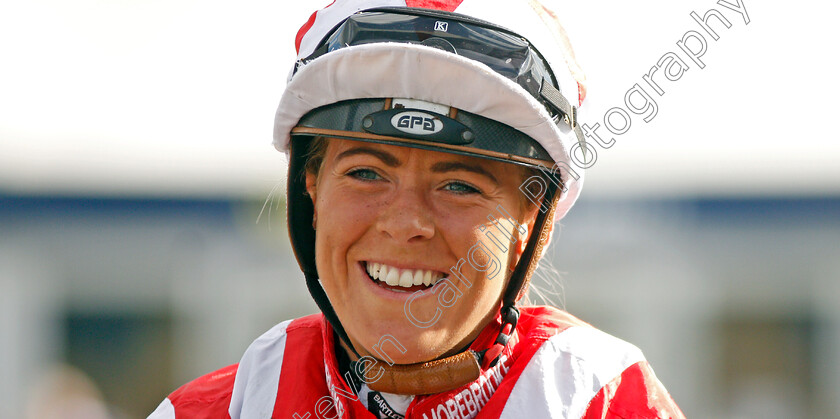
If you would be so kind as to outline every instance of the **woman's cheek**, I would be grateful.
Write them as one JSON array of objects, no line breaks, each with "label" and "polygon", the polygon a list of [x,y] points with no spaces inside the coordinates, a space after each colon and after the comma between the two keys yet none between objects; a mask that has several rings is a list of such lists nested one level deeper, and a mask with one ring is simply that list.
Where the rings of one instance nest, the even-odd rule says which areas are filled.
[{"label": "woman's cheek", "polygon": [[487,280],[493,280],[503,273],[503,264],[498,255],[494,244],[488,244],[483,240],[479,240],[468,250],[466,260],[472,269]]}]

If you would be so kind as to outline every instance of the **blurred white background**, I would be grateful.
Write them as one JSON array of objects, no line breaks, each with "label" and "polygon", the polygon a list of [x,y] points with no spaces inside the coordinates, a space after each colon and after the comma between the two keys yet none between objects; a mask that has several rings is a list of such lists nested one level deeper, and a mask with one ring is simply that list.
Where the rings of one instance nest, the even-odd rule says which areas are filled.
[{"label": "blurred white background", "polygon": [[[46,385],[68,363],[89,376],[114,417],[143,417],[174,387],[200,374],[237,361],[249,342],[275,322],[314,311],[285,237],[283,196],[284,161],[270,145],[274,112],[294,57],[294,33],[313,11],[329,2],[207,1],[33,1],[0,3],[0,376],[0,417],[21,417],[33,403],[42,404]],[[688,30],[703,31],[688,14],[716,8],[733,24],[728,29],[714,21],[720,40],[708,40],[704,70],[692,63],[679,81],[661,83],[666,95],[654,96],[659,112],[648,124],[634,114],[630,130],[609,149],[598,149],[598,161],[587,173],[586,188],[554,243],[552,263],[563,275],[565,306],[574,314],[641,347],[689,418],[840,417],[840,280],[840,142],[834,128],[839,67],[830,41],[837,38],[836,5],[816,2],[744,1],[750,20],[710,0],[625,2],[600,0],[584,2],[548,1],[561,11],[588,81],[588,98],[580,114],[582,122],[599,123],[609,108],[624,105],[624,94],[641,78],[668,51],[687,59],[675,44]],[[271,216],[256,217],[272,190]]]}]

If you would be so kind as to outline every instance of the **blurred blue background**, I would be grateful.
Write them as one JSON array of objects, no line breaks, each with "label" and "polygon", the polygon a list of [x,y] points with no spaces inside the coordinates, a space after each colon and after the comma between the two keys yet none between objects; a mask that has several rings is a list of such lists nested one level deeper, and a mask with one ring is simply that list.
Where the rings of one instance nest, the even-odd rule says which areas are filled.
[{"label": "blurred blue background", "polygon": [[[173,389],[194,377],[237,361],[249,343],[274,323],[315,311],[288,243],[284,219],[285,162],[270,144],[273,114],[294,58],[293,35],[311,12],[329,2],[118,1],[36,1],[0,4],[0,395],[0,417],[66,417],[77,407],[84,417],[143,418]],[[713,22],[721,39],[708,41],[703,70],[692,63],[679,81],[663,83],[664,96],[654,96],[659,112],[648,122],[633,114],[632,127],[608,149],[600,148],[579,202],[564,221],[535,286],[552,294],[554,302],[597,327],[639,345],[686,414],[693,418],[781,418],[840,417],[840,146],[834,126],[834,99],[840,92],[832,53],[819,46],[836,34],[835,5],[779,2],[745,2],[751,22],[709,0],[683,2],[639,1],[550,2],[562,15],[587,78],[588,98],[580,113],[583,122],[600,122],[610,108],[624,105],[624,94],[667,52],[681,53],[675,43],[689,30],[702,31],[688,13],[719,9],[732,27]]]}]

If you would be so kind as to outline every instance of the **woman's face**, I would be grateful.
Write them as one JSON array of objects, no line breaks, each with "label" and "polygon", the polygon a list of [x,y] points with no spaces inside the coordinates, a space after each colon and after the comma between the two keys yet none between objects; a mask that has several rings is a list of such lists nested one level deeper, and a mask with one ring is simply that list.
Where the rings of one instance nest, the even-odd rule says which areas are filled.
[{"label": "woman's face", "polygon": [[[503,234],[514,230],[514,241],[518,235],[511,226],[525,223],[531,232],[536,208],[524,215],[523,201],[518,188],[523,179],[521,169],[514,165],[477,158],[397,146],[333,139],[328,142],[320,172],[306,174],[307,189],[314,202],[316,234],[316,262],[320,278],[334,308],[356,349],[363,355],[374,354],[373,348],[387,334],[407,349],[403,354],[393,345],[382,345],[382,350],[398,364],[417,363],[456,353],[470,343],[497,312],[510,269],[518,260],[524,241],[512,243]],[[442,277],[449,280],[430,287],[425,283]],[[488,220],[489,215],[504,221],[500,223]],[[460,279],[450,271],[453,267],[462,275]],[[499,205],[514,219],[502,215]]]}]

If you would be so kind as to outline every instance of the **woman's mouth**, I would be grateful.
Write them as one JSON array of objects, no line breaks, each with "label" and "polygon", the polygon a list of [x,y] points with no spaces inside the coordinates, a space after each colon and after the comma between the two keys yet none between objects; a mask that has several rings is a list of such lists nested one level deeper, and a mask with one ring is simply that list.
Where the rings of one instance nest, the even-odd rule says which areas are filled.
[{"label": "woman's mouth", "polygon": [[431,270],[415,269],[404,269],[391,266],[385,264],[365,261],[363,263],[368,276],[378,285],[393,291],[400,292],[413,292],[425,289],[433,285],[442,279],[445,275],[441,272]]}]

